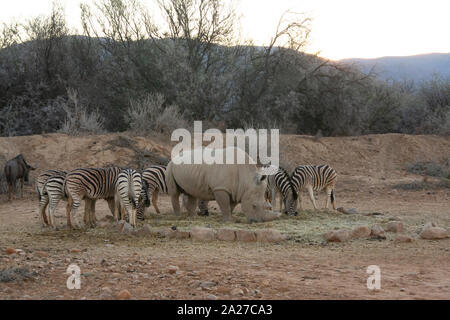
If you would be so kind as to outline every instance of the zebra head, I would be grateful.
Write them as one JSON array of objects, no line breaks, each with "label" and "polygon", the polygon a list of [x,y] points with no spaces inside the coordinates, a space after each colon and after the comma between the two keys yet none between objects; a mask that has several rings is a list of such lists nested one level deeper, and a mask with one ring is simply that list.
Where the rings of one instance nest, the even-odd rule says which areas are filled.
[{"label": "zebra head", "polygon": [[292,187],[288,188],[283,196],[284,206],[285,204],[285,209],[284,213],[290,216],[296,216],[298,215],[297,208],[298,195],[293,186],[290,186]]},{"label": "zebra head", "polygon": [[137,214],[136,217],[140,220],[144,220],[144,215],[145,207],[149,207],[150,205],[149,187],[147,182],[143,179],[142,180],[142,186],[139,199],[136,210],[137,210]]}]

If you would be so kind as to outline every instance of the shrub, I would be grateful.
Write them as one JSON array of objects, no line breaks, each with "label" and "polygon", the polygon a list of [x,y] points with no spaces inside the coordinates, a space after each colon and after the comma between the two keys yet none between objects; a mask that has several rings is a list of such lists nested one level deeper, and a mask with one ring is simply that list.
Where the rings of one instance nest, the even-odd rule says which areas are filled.
[{"label": "shrub", "polygon": [[78,98],[77,92],[69,88],[68,93],[68,101],[62,102],[61,106],[66,113],[66,118],[59,131],[59,132],[64,133],[71,135],[94,134],[99,134],[105,132],[103,124],[103,119],[100,115],[98,111],[91,112],[89,113],[87,109],[84,105],[80,104]]},{"label": "shrub", "polygon": [[163,95],[159,93],[154,94],[150,94],[142,99],[131,101],[125,117],[132,131],[139,134],[147,134],[153,132],[167,134],[171,134],[172,131],[179,128],[188,128],[188,123],[184,118],[184,116],[176,105],[172,105],[164,106],[165,99]]}]

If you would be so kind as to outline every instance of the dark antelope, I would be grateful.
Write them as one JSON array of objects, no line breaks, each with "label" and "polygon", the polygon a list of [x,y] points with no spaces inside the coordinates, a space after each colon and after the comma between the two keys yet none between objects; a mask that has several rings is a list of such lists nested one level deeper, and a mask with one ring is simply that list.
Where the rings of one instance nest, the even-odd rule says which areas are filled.
[{"label": "dark antelope", "polygon": [[4,170],[5,177],[8,184],[8,200],[11,200],[11,195],[15,199],[16,187],[16,181],[20,178],[21,186],[21,198],[23,198],[23,189],[24,181],[27,182],[29,181],[29,170],[35,170],[36,168],[31,166],[27,164],[23,156],[21,154],[6,162]]}]

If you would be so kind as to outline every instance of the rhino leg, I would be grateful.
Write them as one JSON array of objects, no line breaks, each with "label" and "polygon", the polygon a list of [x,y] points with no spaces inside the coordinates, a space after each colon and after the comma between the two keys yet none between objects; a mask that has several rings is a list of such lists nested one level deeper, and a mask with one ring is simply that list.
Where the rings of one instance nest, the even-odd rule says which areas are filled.
[{"label": "rhino leg", "polygon": [[174,213],[174,214],[179,216],[180,214],[180,209],[179,196],[180,194],[178,193],[174,195],[171,195],[171,200]]},{"label": "rhino leg", "polygon": [[187,200],[186,198],[185,206],[187,210],[189,216],[193,216],[195,213],[196,208],[197,204],[197,199],[189,195],[186,195]]},{"label": "rhino leg", "polygon": [[[223,191],[215,191],[214,193],[215,199],[219,206],[221,210],[222,214],[222,219],[224,222],[229,221],[233,221],[231,214],[232,211],[230,203],[230,197],[227,192]],[[234,205],[233,208],[234,210]]]},{"label": "rhino leg", "polygon": [[159,191],[157,190],[155,190],[152,195],[152,203],[155,209],[156,213],[160,214],[160,211],[157,204],[158,199],[158,195]]}]

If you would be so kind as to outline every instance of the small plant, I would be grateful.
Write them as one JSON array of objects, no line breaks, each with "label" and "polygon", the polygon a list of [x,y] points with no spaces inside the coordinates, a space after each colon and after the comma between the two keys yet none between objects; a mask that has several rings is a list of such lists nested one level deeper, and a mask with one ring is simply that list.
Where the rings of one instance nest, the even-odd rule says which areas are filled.
[{"label": "small plant", "polygon": [[66,113],[66,119],[63,124],[59,132],[64,133],[71,135],[92,134],[99,134],[105,132],[103,124],[103,120],[98,111],[93,112],[89,113],[84,105],[80,104],[76,90],[68,89],[68,102],[62,102],[62,107]]},{"label": "small plant", "polygon": [[165,134],[169,134],[175,129],[188,127],[188,123],[184,118],[184,116],[176,105],[171,105],[165,106],[165,97],[161,94],[157,93],[148,95],[144,98],[139,100],[132,100],[125,116],[128,123],[132,131],[141,134],[147,134],[151,132],[156,132]]},{"label": "small plant", "polygon": [[407,171],[416,174],[429,176],[440,177],[449,179],[450,175],[450,169],[447,164],[442,165],[432,162],[418,162],[408,165],[407,170]]}]

